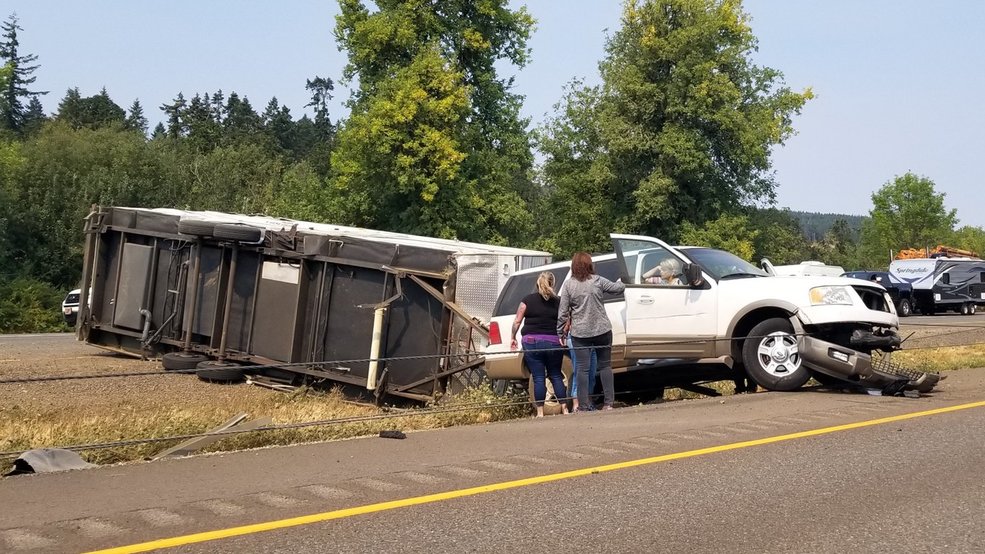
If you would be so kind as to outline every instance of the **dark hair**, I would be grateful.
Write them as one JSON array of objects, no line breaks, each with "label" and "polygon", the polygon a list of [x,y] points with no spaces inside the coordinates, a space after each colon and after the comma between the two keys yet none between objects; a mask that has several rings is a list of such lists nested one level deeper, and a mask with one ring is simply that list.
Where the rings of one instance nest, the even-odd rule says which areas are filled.
[{"label": "dark hair", "polygon": [[576,253],[572,256],[571,267],[572,277],[579,281],[584,281],[596,273],[595,272],[591,256],[587,252],[581,251]]}]

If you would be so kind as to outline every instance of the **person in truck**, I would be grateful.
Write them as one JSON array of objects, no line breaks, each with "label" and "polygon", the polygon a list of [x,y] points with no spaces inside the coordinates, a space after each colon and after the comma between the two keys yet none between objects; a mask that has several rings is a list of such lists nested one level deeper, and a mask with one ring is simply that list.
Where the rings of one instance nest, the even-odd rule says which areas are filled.
[{"label": "person in truck", "polygon": [[[551,272],[541,272],[536,283],[537,291],[525,296],[519,305],[512,329],[512,350],[517,350],[516,333],[520,330],[525,362],[531,373],[533,380],[536,417],[544,417],[544,403],[546,399],[546,380],[550,379],[555,395],[558,399],[565,399],[567,394],[562,371],[563,355],[563,346],[556,333],[559,307],[559,299],[554,289],[555,277]],[[566,401],[562,400],[562,413],[568,413]]]},{"label": "person in truck", "polygon": [[675,258],[664,258],[652,269],[644,273],[642,276],[644,283],[655,284],[677,285],[679,286],[684,284],[681,279],[681,273],[682,269],[680,261]]}]

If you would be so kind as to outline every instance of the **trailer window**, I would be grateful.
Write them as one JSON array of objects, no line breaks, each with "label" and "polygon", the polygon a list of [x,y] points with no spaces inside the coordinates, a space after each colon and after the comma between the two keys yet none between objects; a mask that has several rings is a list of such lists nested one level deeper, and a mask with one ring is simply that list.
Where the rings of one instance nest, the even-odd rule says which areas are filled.
[{"label": "trailer window", "polygon": [[950,284],[950,275],[949,273],[945,273],[942,275],[941,282],[944,284]]}]

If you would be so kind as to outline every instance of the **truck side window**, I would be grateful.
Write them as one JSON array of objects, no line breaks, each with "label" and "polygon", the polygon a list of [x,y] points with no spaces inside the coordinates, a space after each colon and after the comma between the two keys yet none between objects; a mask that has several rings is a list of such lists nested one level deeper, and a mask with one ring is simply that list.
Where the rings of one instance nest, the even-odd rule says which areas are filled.
[{"label": "truck side window", "polygon": [[495,316],[507,315],[516,312],[523,297],[532,292],[536,292],[536,283],[539,272],[515,275],[510,278],[500,294],[498,302],[495,308]]},{"label": "truck side window", "polygon": [[[614,258],[613,259],[596,262],[594,265],[597,274],[613,282],[621,278],[621,270],[618,259]],[[603,301],[609,301],[623,298],[622,294],[605,293],[603,296]]]}]

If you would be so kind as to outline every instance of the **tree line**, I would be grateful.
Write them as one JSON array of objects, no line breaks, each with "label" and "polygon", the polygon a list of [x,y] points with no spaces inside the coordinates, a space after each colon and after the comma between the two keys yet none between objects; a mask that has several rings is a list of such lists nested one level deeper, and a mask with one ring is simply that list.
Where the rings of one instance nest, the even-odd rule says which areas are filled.
[{"label": "tree line", "polygon": [[[48,330],[59,326],[57,304],[66,289],[76,287],[81,269],[82,221],[92,204],[162,207],[252,213],[547,250],[564,259],[576,250],[608,251],[608,232],[651,234],[672,242],[718,246],[750,259],[767,257],[777,264],[817,259],[853,268],[886,265],[885,244],[907,247],[945,232],[978,240],[974,230],[955,234],[953,212],[925,234],[892,235],[921,225],[908,219],[902,227],[891,220],[905,195],[876,202],[860,232],[846,220],[834,221],[822,236],[807,237],[794,214],[777,206],[769,153],[794,133],[793,121],[813,94],[788,88],[780,71],[752,63],[757,44],[741,3],[723,0],[626,0],[621,25],[606,42],[599,86],[570,81],[551,116],[536,128],[521,113],[523,100],[503,70],[523,68],[535,54],[527,44],[536,23],[526,9],[502,0],[424,2],[420,0],[340,0],[333,33],[348,59],[341,76],[314,76],[305,83],[312,115],[297,116],[273,97],[260,109],[237,91],[180,92],[160,107],[161,122],[151,129],[139,98],[124,108],[105,89],[86,97],[77,87],[67,90],[53,113],[45,113],[34,85],[43,60],[21,50],[18,38],[23,31],[15,15],[4,21],[0,38],[0,274],[0,331]],[[895,181],[930,183],[929,201],[913,207],[907,218],[937,216],[933,184],[923,177],[904,175]],[[328,109],[337,81],[351,86],[347,116],[333,118]]]}]

